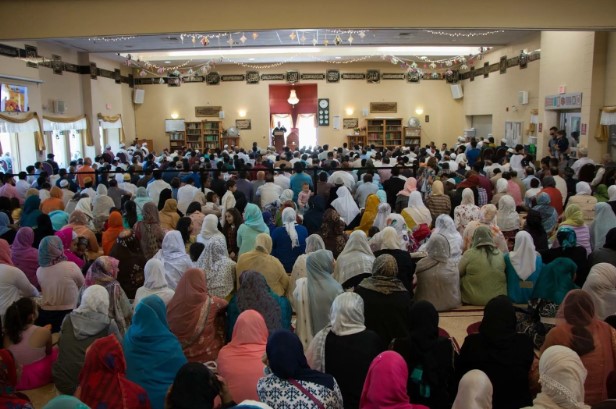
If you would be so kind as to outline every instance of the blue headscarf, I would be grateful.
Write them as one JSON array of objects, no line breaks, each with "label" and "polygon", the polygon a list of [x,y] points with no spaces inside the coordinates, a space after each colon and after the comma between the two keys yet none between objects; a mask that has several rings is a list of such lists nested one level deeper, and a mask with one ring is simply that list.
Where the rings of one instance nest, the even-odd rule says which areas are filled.
[{"label": "blue headscarf", "polygon": [[558,215],[555,209],[551,205],[551,198],[547,193],[543,192],[538,195],[536,199],[537,203],[532,209],[536,211],[541,215],[542,225],[546,233],[550,233],[556,225],[558,221]]},{"label": "blue headscarf", "polygon": [[37,227],[37,220],[38,216],[43,213],[38,209],[40,208],[41,200],[38,195],[34,195],[29,197],[25,200],[22,212],[20,219],[20,227],[30,227],[34,228]]},{"label": "blue headscarf", "polygon": [[49,216],[51,220],[54,231],[58,231],[68,224],[69,218],[69,214],[61,210],[56,210],[49,213]]},{"label": "blue headscarf", "polygon": [[3,235],[11,229],[7,226],[10,224],[10,220],[7,214],[3,212],[0,212],[0,236]]},{"label": "blue headscarf", "polygon": [[166,394],[169,387],[173,382],[179,369],[187,362],[178,339],[170,332],[166,317],[166,308],[162,299],[155,295],[151,295],[142,300],[137,306],[130,326],[124,337],[123,348],[127,365],[126,377],[145,389],[151,402],[152,409],[163,409]]},{"label": "blue headscarf", "polygon": [[271,212],[267,211],[263,211],[262,214],[263,219],[266,225],[268,226],[270,233],[277,227],[274,222],[274,218]]},{"label": "blue headscarf", "polygon": [[334,377],[309,368],[304,352],[302,344],[297,335],[287,330],[277,330],[272,333],[268,340],[266,348],[266,352],[270,368],[277,377],[285,380],[290,379],[314,383],[328,388],[334,390]]},{"label": "blue headscarf", "polygon": [[577,239],[576,232],[572,228],[566,227],[560,227],[557,233],[557,239],[560,244],[560,247],[564,250],[571,248],[577,247]]},{"label": "blue headscarf", "polygon": [[244,213],[244,225],[262,233],[269,233],[269,229],[263,220],[263,217],[259,207],[254,204],[250,203],[246,205]]},{"label": "blue headscarf", "polygon": [[548,300],[560,305],[569,291],[578,288],[574,281],[575,274],[577,270],[577,266],[570,258],[560,257],[543,266],[541,273],[535,284],[531,298],[534,299],[543,299]]},{"label": "blue headscarf", "polygon": [[376,193],[376,194],[380,201],[380,203],[387,203],[387,197],[386,193],[383,189],[379,189]]},{"label": "blue headscarf", "polygon": [[59,263],[67,259],[64,253],[64,249],[61,238],[56,236],[45,236],[42,240],[38,248],[38,262],[40,267],[49,267]]}]

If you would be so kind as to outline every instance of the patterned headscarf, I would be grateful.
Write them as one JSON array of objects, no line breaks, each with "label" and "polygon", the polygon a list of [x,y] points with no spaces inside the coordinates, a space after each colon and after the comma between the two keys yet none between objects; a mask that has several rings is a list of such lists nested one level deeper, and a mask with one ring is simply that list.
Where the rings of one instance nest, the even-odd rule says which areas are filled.
[{"label": "patterned headscarf", "polygon": [[49,267],[59,263],[67,260],[67,259],[64,253],[64,249],[62,241],[59,237],[55,236],[46,236],[41,242],[39,246],[38,262],[41,267]]},{"label": "patterned headscarf", "polygon": [[86,286],[97,284],[105,286],[116,279],[119,269],[119,261],[113,257],[105,256],[101,256],[95,260],[88,270],[85,280]]},{"label": "patterned headscarf", "polygon": [[576,247],[577,245],[577,239],[576,232],[572,229],[568,227],[560,227],[557,233],[557,239],[562,249],[565,250]]},{"label": "patterned headscarf", "polygon": [[376,258],[373,265],[372,276],[365,279],[358,286],[387,295],[388,295],[394,292],[407,291],[401,281],[397,278],[398,272],[398,268],[396,260],[392,255],[387,254],[383,254]]},{"label": "patterned headscarf", "polygon": [[256,271],[249,270],[243,272],[240,277],[240,286],[237,292],[237,304],[240,311],[253,310],[259,312],[264,319],[270,333],[278,329],[282,329],[282,313],[281,308],[273,296],[274,294],[268,285],[263,275]]}]

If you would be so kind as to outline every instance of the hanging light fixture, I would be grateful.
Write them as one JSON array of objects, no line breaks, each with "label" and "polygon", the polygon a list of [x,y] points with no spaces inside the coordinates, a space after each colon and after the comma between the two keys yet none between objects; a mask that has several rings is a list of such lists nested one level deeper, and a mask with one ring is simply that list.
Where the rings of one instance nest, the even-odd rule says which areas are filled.
[{"label": "hanging light fixture", "polygon": [[296,91],[295,89],[291,89],[289,97],[287,101],[288,101],[288,103],[294,106],[299,103],[299,100],[297,96]]}]

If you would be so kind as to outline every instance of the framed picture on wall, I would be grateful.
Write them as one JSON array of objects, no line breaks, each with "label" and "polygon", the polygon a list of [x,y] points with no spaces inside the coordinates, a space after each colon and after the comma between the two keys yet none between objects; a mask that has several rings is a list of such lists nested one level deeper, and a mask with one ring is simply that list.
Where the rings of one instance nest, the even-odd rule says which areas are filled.
[{"label": "framed picture on wall", "polygon": [[507,56],[501,56],[499,65],[500,73],[501,74],[505,74],[507,70]]},{"label": "framed picture on wall", "polygon": [[195,109],[195,117],[219,117],[219,113],[223,110],[221,106],[196,106]]},{"label": "framed picture on wall", "polygon": [[327,70],[326,75],[326,79],[328,83],[338,83],[340,80],[340,72],[337,70]]},{"label": "framed picture on wall", "polygon": [[249,84],[258,84],[260,79],[260,75],[258,71],[247,71],[246,74],[246,83]]},{"label": "framed picture on wall", "polygon": [[483,68],[483,74],[484,78],[489,78],[490,66],[489,62],[485,62]]},{"label": "framed picture on wall", "polygon": [[236,128],[240,130],[250,130],[251,128],[251,119],[236,119],[235,122]]}]

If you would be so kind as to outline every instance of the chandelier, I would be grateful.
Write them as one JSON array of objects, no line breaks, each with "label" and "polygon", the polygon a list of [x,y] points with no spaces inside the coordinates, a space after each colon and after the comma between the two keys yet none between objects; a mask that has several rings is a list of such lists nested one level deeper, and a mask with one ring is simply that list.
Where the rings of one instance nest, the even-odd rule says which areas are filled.
[{"label": "chandelier", "polygon": [[299,103],[299,100],[297,96],[296,91],[295,89],[291,89],[290,94],[288,100],[287,98],[288,103],[294,106],[298,103]]}]

